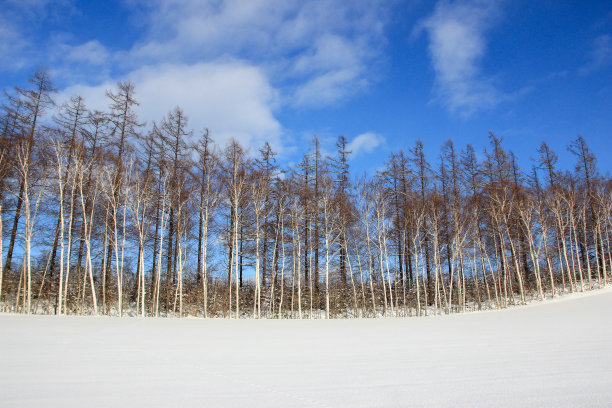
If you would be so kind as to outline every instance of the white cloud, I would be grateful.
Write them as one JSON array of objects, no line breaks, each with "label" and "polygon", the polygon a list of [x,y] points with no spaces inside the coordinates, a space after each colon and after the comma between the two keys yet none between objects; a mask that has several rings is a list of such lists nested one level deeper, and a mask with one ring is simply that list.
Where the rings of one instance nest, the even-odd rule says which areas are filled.
[{"label": "white cloud", "polygon": [[360,90],[365,87],[367,83],[365,79],[358,79],[358,72],[354,69],[348,68],[327,72],[315,77],[300,85],[296,91],[293,98],[293,104],[297,106],[314,107],[331,104]]},{"label": "white cloud", "polygon": [[261,67],[269,77],[274,86],[280,89],[287,104],[314,107],[322,107],[343,99],[364,88],[373,73],[366,68],[374,63],[384,40],[382,28],[387,18],[388,6],[382,1],[362,1],[340,2],[333,0],[290,0],[279,2],[272,0],[253,0],[246,3],[239,0],[222,0],[213,3],[190,0],[159,0],[151,4],[147,16],[149,30],[145,39],[136,44],[129,54],[132,62],[137,64],[173,60],[189,63],[226,57],[237,58]]},{"label": "white cloud", "polygon": [[372,132],[367,132],[357,136],[348,144],[347,149],[352,152],[352,157],[354,158],[364,154],[370,153],[385,142],[384,137],[376,133]]},{"label": "white cloud", "polygon": [[499,1],[489,0],[454,1],[439,1],[433,14],[418,26],[416,32],[426,31],[429,38],[429,51],[436,78],[436,100],[452,112],[468,116],[479,110],[495,106],[505,97],[494,85],[492,79],[486,77],[481,71],[479,64],[486,51],[486,32],[491,28],[499,14]]},{"label": "white cloud", "polygon": [[589,53],[587,63],[579,69],[579,73],[585,75],[598,70],[606,68],[612,65],[612,36],[606,34],[598,37],[594,40],[593,45]]},{"label": "white cloud", "polygon": [[316,43],[308,52],[300,56],[293,64],[293,69],[296,74],[305,78],[304,82],[299,83],[293,95],[293,104],[297,106],[319,106],[334,103],[342,98],[350,96],[366,87],[368,82],[367,76],[364,74],[365,68],[361,62],[368,58],[362,54],[363,48],[356,44],[336,35],[327,35],[318,39]]},{"label": "white cloud", "polygon": [[[198,134],[205,128],[209,128],[212,136],[221,147],[231,138],[235,138],[246,146],[259,147],[265,139],[269,141],[277,151],[282,151],[282,145],[279,138],[282,130],[280,123],[275,119],[272,109],[275,105],[276,93],[258,68],[242,63],[233,63],[202,63],[191,65],[164,65],[143,68],[132,72],[124,78],[135,83],[136,99],[141,103],[137,110],[140,120],[150,123],[154,120],[158,122],[175,106],[181,106],[189,119],[189,128],[194,129],[194,134]],[[58,100],[66,99],[71,95],[77,94],[83,96],[88,107],[92,109],[107,110],[108,101],[104,95],[107,89],[114,90],[117,86],[110,81],[96,86],[88,86],[78,85],[67,88],[59,95]]]},{"label": "white cloud", "polygon": [[296,59],[293,68],[297,74],[308,74],[314,72],[326,71],[332,69],[340,69],[347,66],[358,66],[360,58],[358,54],[359,49],[356,45],[343,38],[336,35],[327,35],[318,39],[311,49]]},{"label": "white cloud", "polygon": [[84,63],[96,66],[100,66],[108,63],[110,55],[107,49],[97,40],[92,40],[74,47],[65,46],[65,60],[78,63]]}]

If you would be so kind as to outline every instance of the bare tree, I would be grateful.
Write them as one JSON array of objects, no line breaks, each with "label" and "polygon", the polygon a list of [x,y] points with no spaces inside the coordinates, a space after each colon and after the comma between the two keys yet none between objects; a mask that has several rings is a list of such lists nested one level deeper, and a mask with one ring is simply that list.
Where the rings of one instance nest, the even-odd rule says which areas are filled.
[{"label": "bare tree", "polygon": [[321,208],[323,221],[322,225],[323,229],[323,236],[325,247],[325,316],[327,320],[331,317],[330,310],[330,295],[331,287],[330,282],[331,272],[331,264],[338,251],[335,246],[339,240],[341,235],[338,223],[339,215],[339,210],[336,199],[334,201],[334,189],[332,181],[328,175],[322,175],[320,183],[320,194]]},{"label": "bare tree", "polygon": [[200,183],[200,189],[198,235],[198,280],[201,280],[202,286],[204,317],[208,317],[208,258],[207,254],[208,245],[209,227],[210,221],[220,200],[219,188],[215,188],[215,181],[218,177],[217,166],[218,159],[211,146],[212,140],[207,129],[205,130],[197,147],[199,158],[197,165],[197,170],[202,175],[199,179]]},{"label": "bare tree", "polygon": [[[84,127],[87,122],[87,111],[82,97],[78,96],[73,96],[68,103],[63,104],[58,115],[54,119],[59,127],[60,137],[67,152],[65,159],[64,175],[57,175],[61,179],[66,180],[71,170],[72,166],[73,156],[78,145],[78,138],[82,132]],[[61,225],[64,214],[62,214],[64,203],[59,203],[60,214],[58,214],[53,243],[50,256],[49,275],[50,282],[54,282],[54,275],[58,243],[60,236],[60,230],[64,227]],[[66,190],[71,183],[60,183],[60,197],[63,201],[66,197]],[[74,215],[74,205],[75,201],[72,194],[69,199],[71,204],[70,211],[70,216]],[[61,298],[62,277],[59,277],[58,292],[59,297]],[[61,309],[60,307],[57,314],[61,314]],[[71,217],[69,221],[71,225],[73,221]],[[57,305],[62,305],[60,300]],[[72,234],[71,228],[68,234]]]},{"label": "bare tree", "polygon": [[228,290],[228,312],[231,317],[232,309],[232,278],[235,277],[235,289],[234,293],[235,301],[235,317],[240,318],[239,289],[239,270],[240,266],[239,241],[239,233],[242,220],[240,211],[246,190],[246,162],[245,153],[242,147],[237,141],[232,140],[228,145],[225,151],[225,169],[227,176],[226,185],[229,198],[230,210],[229,251]]},{"label": "bare tree", "polygon": [[32,269],[31,262],[32,250],[31,246],[33,237],[35,233],[36,222],[40,203],[46,188],[47,174],[43,171],[37,174],[33,171],[29,143],[24,143],[18,148],[17,155],[17,164],[23,189],[19,189],[24,208],[24,230],[23,234],[24,246],[24,258],[22,272],[25,304],[23,310],[29,314],[32,312]]},{"label": "bare tree", "polygon": [[[24,162],[30,162],[36,138],[35,137],[39,128],[39,120],[49,108],[53,106],[54,102],[51,96],[56,90],[53,86],[49,74],[43,69],[38,69],[28,81],[34,86],[31,90],[16,88],[16,97],[10,97],[11,104],[17,108],[13,111],[20,122],[19,126],[23,131],[22,137],[24,145],[20,146],[17,160],[22,163],[16,164],[23,169]],[[21,178],[19,184],[19,192],[17,196],[17,201],[7,254],[4,267],[5,272],[11,268],[12,259],[21,211],[23,205],[26,181]],[[30,164],[28,163],[28,172]],[[23,172],[19,175],[23,176]]]},{"label": "bare tree", "polygon": [[[107,91],[106,95],[110,100],[110,110],[109,121],[111,128],[112,141],[117,150],[112,170],[111,170],[110,198],[112,201],[111,205],[118,205],[121,183],[123,179],[124,163],[124,155],[128,146],[128,139],[136,137],[137,129],[143,125],[138,122],[134,107],[139,105],[134,96],[135,92],[134,84],[127,82],[119,82],[117,92]],[[118,243],[111,238],[107,236],[105,269],[104,267],[103,307],[108,308],[106,294],[109,290],[111,265],[111,258],[113,250],[113,245]],[[109,207],[107,210],[106,231],[110,230],[113,225],[116,227],[117,220],[109,218],[113,212],[113,209]],[[118,214],[116,207],[114,213]]]}]

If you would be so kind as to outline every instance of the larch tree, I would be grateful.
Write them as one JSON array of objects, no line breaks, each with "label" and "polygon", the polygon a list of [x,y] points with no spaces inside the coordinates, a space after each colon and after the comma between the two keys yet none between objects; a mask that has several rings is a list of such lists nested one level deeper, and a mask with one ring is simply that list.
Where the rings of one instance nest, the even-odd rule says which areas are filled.
[{"label": "larch tree", "polygon": [[181,189],[185,182],[184,178],[186,170],[190,167],[188,163],[188,147],[186,139],[191,135],[191,131],[187,131],[188,119],[181,108],[175,107],[162,121],[157,134],[160,145],[159,153],[163,156],[162,160],[166,167],[169,183],[168,232],[167,239],[165,297],[165,309],[169,310],[172,294],[172,287],[176,280],[176,272],[178,252],[178,242],[181,238],[178,233],[178,227],[182,221],[177,218],[179,204],[182,205],[181,198]]},{"label": "larch tree", "polygon": [[240,279],[239,275],[240,265],[240,256],[239,237],[242,223],[241,210],[245,197],[246,189],[246,173],[247,159],[243,147],[235,140],[231,140],[224,153],[225,159],[224,168],[226,175],[226,179],[225,183],[230,209],[228,236],[228,313],[231,317],[232,309],[232,279],[234,279],[235,289],[233,294],[235,299],[235,314],[236,318],[240,318]]},{"label": "larch tree", "polygon": [[[140,104],[135,98],[135,87],[130,81],[117,83],[117,92],[107,91],[106,95],[110,100],[110,113],[108,117],[110,128],[110,140],[116,151],[115,159],[112,167],[111,190],[111,199],[114,204],[118,205],[124,169],[124,156],[128,146],[129,139],[136,137],[138,129],[142,124],[138,122],[134,108]],[[117,221],[111,218],[111,210],[109,206],[106,211],[107,215],[106,224],[107,237],[106,238],[106,257],[104,271],[103,306],[107,312],[109,307],[106,294],[110,291],[112,255],[113,245],[118,243],[113,242],[113,238],[108,232]]]},{"label": "larch tree", "polygon": [[212,146],[213,142],[207,128],[203,133],[201,138],[197,146],[198,159],[196,163],[196,168],[200,175],[199,180],[200,185],[198,235],[198,281],[202,284],[203,309],[204,317],[208,317],[208,282],[209,278],[208,269],[208,240],[211,220],[219,203],[220,199],[219,188],[217,180],[219,178],[218,169],[218,159]]},{"label": "larch tree", "polygon": [[[64,174],[58,177],[66,181],[72,169],[73,156],[79,144],[79,139],[88,120],[88,113],[83,98],[79,96],[72,96],[70,101],[62,105],[59,113],[54,119],[59,127],[60,133],[64,143],[63,149],[67,151],[65,161]],[[60,236],[60,231],[63,227],[61,224],[64,217],[62,213],[64,204],[59,203],[60,211],[57,217],[56,227],[50,256],[49,275],[50,282],[54,282],[54,274],[56,262],[58,243]],[[66,194],[69,183],[60,183],[60,200],[66,199]],[[74,205],[76,201],[72,195],[69,198],[71,204],[69,214],[75,215]],[[58,297],[61,297],[61,278],[60,276],[58,286]],[[71,238],[72,232],[72,228],[67,231]],[[73,222],[71,218],[69,221],[72,226]],[[61,315],[61,309],[57,312]]]},{"label": "larch tree", "polygon": [[[19,136],[24,144],[17,154],[21,156],[17,159],[21,162],[16,164],[23,169],[26,161],[29,172],[31,158],[34,146],[37,139],[36,136],[39,129],[40,118],[45,114],[47,110],[56,104],[51,95],[57,91],[53,86],[51,79],[47,71],[39,68],[29,80],[32,85],[32,89],[15,88],[16,95],[10,97],[10,105],[15,108],[13,111],[19,124],[15,125],[15,130],[19,129],[21,134]],[[26,182],[23,178],[23,172],[19,172],[20,176],[16,207],[10,237],[9,244],[4,267],[4,272],[11,269],[12,259],[22,207],[24,204],[24,195],[26,186]]]}]

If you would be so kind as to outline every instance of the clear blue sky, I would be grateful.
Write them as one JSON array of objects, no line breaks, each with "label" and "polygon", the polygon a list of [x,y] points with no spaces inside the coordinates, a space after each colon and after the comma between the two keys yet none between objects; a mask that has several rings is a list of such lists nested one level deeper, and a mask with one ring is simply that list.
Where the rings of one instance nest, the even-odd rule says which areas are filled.
[{"label": "clear blue sky", "polygon": [[451,137],[459,149],[471,142],[480,153],[486,144],[489,129],[504,138],[504,145],[518,156],[520,165],[527,168],[540,142],[546,139],[559,155],[561,167],[572,168],[574,160],[565,148],[570,141],[581,133],[598,156],[600,171],[611,172],[612,112],[612,4],[608,1],[486,1],[268,0],[151,0],[101,1],[4,0],[0,2],[0,87],[27,86],[27,78],[40,65],[49,69],[59,90],[58,103],[75,94],[81,94],[90,108],[106,108],[105,89],[112,89],[119,79],[135,82],[140,119],[149,122],[160,119],[177,104],[184,109],[196,134],[207,126],[220,144],[233,136],[255,150],[265,140],[270,140],[283,162],[299,161],[313,134],[319,134],[324,150],[333,152],[336,135],[345,134],[351,144],[353,172],[373,171],[382,166],[391,151],[411,148],[418,137],[424,141],[429,161],[436,162],[441,144]]}]

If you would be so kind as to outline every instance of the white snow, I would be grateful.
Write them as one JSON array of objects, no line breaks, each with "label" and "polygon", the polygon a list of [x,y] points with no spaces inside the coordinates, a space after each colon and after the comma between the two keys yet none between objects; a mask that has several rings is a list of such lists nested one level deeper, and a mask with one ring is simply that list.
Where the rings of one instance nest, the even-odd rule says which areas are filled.
[{"label": "white snow", "polygon": [[612,407],[612,290],[607,288],[581,296],[508,310],[423,318],[352,320],[228,320],[29,316],[0,314],[0,407],[398,407]]}]

